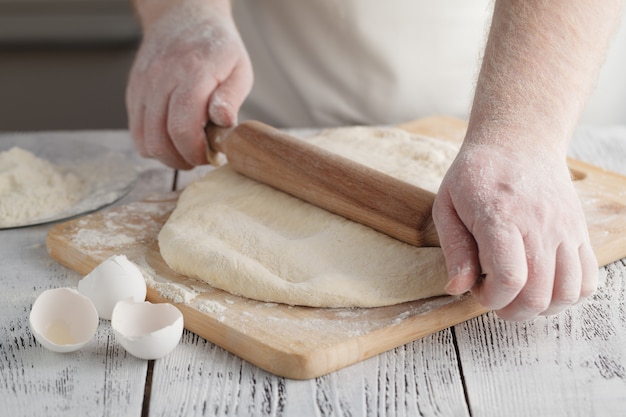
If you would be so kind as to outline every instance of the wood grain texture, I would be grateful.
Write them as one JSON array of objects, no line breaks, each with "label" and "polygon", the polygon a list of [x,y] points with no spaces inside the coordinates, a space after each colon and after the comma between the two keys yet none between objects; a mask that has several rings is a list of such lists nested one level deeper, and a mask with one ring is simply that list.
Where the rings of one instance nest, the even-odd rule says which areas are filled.
[{"label": "wood grain texture", "polygon": [[[122,253],[142,268],[148,283],[148,300],[155,302],[175,302],[184,315],[186,328],[260,367],[277,375],[298,379],[313,378],[339,369],[479,315],[487,311],[470,297],[424,300],[376,309],[319,309],[277,305],[267,308],[267,304],[227,294],[173,272],[161,258],[156,241],[159,230],[176,204],[175,196],[167,195],[101,212],[55,226],[48,235],[47,243],[50,255],[63,264],[84,274],[112,255]],[[610,174],[590,165],[570,160],[577,175],[576,185],[584,201],[594,247],[604,263],[626,255],[624,232],[626,228],[622,214],[626,215],[626,203],[619,200],[619,191],[626,188],[626,178]],[[607,208],[618,213],[611,224],[607,219]],[[188,300],[178,300],[181,290],[188,294]],[[173,295],[168,293],[173,287],[179,290]],[[603,250],[610,251],[605,259]],[[443,123],[437,119],[433,119],[433,123]]]},{"label": "wood grain texture", "polygon": [[274,376],[189,333],[174,355],[170,355],[155,364],[155,374],[168,375],[154,382],[151,408],[156,416],[251,416],[255,415],[274,416],[412,416],[420,415],[439,416],[468,416],[450,330],[440,332],[344,369],[312,380],[296,381]]},{"label": "wood grain texture", "polygon": [[123,254],[140,267],[148,284],[148,301],[175,303],[184,315],[186,328],[260,367],[277,375],[298,379],[311,378],[331,372],[442,329],[485,312],[471,297],[441,297],[378,308],[322,309],[261,302],[232,295],[176,273],[170,269],[159,254],[156,241],[159,230],[176,203],[176,195],[169,194],[99,212],[60,224],[51,229],[47,238],[47,247],[51,257],[82,274],[86,274],[99,264],[114,254]]},{"label": "wood grain texture", "polygon": [[[155,362],[152,379],[153,393],[150,405],[150,416],[285,416],[289,417],[352,416],[468,416],[470,408],[473,416],[622,416],[626,407],[626,389],[624,385],[626,321],[624,284],[626,265],[620,261],[603,268],[608,277],[598,294],[583,305],[554,317],[527,324],[510,324],[489,314],[389,351],[317,379],[297,381],[274,376],[187,331],[180,345],[167,357]],[[145,373],[146,363],[123,355],[118,348],[108,348],[105,358],[91,350],[82,355],[64,356],[46,351],[33,341],[27,323],[27,316],[37,291],[64,285],[75,285],[80,276],[49,259],[44,248],[44,239],[49,226],[0,232],[0,414],[9,416],[140,416],[143,387],[138,368]],[[626,126],[604,128],[590,127],[579,129],[572,143],[571,156],[626,174]],[[153,186],[138,186],[124,203],[144,198],[146,193],[168,191],[172,180],[171,175],[159,175],[159,164],[151,164],[140,176]],[[76,132],[82,137],[110,144],[112,134],[105,132]],[[184,185],[207,170],[203,167],[179,174],[179,184]],[[100,349],[108,335],[101,323],[97,338],[89,348]],[[126,133],[115,146],[126,152],[132,151],[132,143]],[[463,386],[470,402],[466,404],[462,394]]]},{"label": "wood grain texture", "polygon": [[[117,343],[107,321],[100,322],[95,338],[79,351],[67,354],[60,354],[49,351],[36,342],[30,330],[28,316],[35,298],[44,290],[61,287],[75,287],[81,276],[55,262],[46,254],[45,239],[51,225],[0,231],[0,289],[0,366],[0,416],[68,416],[141,415],[147,363],[131,356]],[[128,204],[145,193],[166,191],[172,181],[172,172],[149,161],[142,160],[128,145],[130,140],[127,132],[103,132],[94,135],[88,132],[56,132],[52,133],[31,133],[30,136],[41,136],[48,140],[62,140],[66,137],[104,144],[109,147],[125,153],[135,162],[140,175],[134,191],[116,204]]]},{"label": "wood grain texture", "polygon": [[624,261],[607,266],[601,290],[585,303],[571,308],[562,314],[550,317],[540,317],[530,322],[507,322],[497,319],[492,313],[456,326],[464,376],[467,384],[469,401],[473,415],[490,416],[519,415],[519,410],[525,410],[524,415],[569,416],[623,416],[626,397],[626,309],[624,305],[626,286]]},{"label": "wood grain texture", "polygon": [[[12,248],[4,248],[3,257],[18,259],[40,259],[39,263],[13,263],[3,262],[3,272],[0,276],[0,286],[5,290],[0,293],[0,310],[2,317],[0,328],[0,397],[2,401],[2,414],[8,416],[31,415],[43,415],[58,416],[71,414],[90,416],[103,415],[106,410],[116,409],[128,414],[137,414],[141,409],[141,395],[145,378],[145,363],[127,357],[123,349],[112,340],[112,334],[101,322],[95,339],[79,351],[71,354],[58,354],[48,351],[35,341],[28,324],[28,313],[36,296],[47,289],[66,286],[75,287],[78,278],[75,273],[64,268],[46,256],[43,240],[46,232],[44,227],[30,228],[26,234],[23,230],[2,231],[3,239],[10,238],[13,243]],[[39,277],[36,281],[31,280],[33,275]]]},{"label": "wood grain texture", "polygon": [[267,309],[267,304],[234,296],[206,286],[204,291],[193,293],[191,302],[181,302],[167,293],[171,288],[202,287],[198,281],[185,278],[171,271],[159,255],[156,238],[161,226],[174,206],[176,200],[166,196],[157,196],[153,199],[101,212],[58,225],[49,232],[47,243],[50,255],[66,266],[85,274],[113,254],[123,253],[144,269],[144,275],[154,274],[148,281],[148,299],[154,302],[176,302],[185,316],[186,328],[270,372],[296,379],[311,378],[331,372],[450,326],[485,312],[471,297],[433,299],[374,309],[316,309],[279,305]]},{"label": "wood grain texture", "polygon": [[591,240],[599,265],[606,265],[621,259],[626,255],[626,176],[611,172],[590,164],[570,158],[567,163],[575,177],[574,183],[584,209]]},{"label": "wood grain texture", "polygon": [[[457,345],[461,353],[459,361],[469,401],[467,406],[475,416],[621,416],[626,408],[626,389],[623,385],[624,354],[626,321],[624,284],[626,265],[619,261],[601,269],[602,273],[615,277],[601,287],[600,292],[589,301],[590,305],[577,307],[552,318],[540,318],[538,323],[507,323],[490,314],[473,319],[454,327]],[[438,382],[439,374],[427,368],[422,371],[426,383],[417,383],[415,387],[422,395],[430,395],[438,405],[433,409],[420,407],[419,413],[407,414],[404,409],[368,407],[377,411],[355,413],[355,404],[397,404],[386,394],[392,391],[386,384],[401,378],[412,365],[398,350],[410,349],[416,352],[438,348],[432,338],[447,337],[449,329],[437,333],[326,376],[313,381],[286,381],[284,390],[288,395],[276,392],[266,403],[279,402],[288,404],[282,413],[273,412],[268,415],[316,416],[367,415],[467,415],[454,407],[457,397],[439,399],[436,393],[446,394]],[[590,161],[626,175],[626,127],[585,127],[578,130],[571,147],[571,156]],[[184,173],[179,179],[181,188],[207,171],[203,168]],[[443,367],[452,366],[451,362],[438,358],[435,363]],[[380,380],[380,389],[370,389],[373,380]],[[252,405],[250,415],[265,414]],[[339,382],[343,373],[350,373],[353,378]],[[311,398],[324,398],[317,408]],[[451,137],[463,138],[457,131],[452,130]],[[572,324],[580,329],[572,333]],[[440,128],[427,127],[439,133]],[[240,404],[239,410],[247,408]],[[407,379],[407,385],[414,382]]]}]

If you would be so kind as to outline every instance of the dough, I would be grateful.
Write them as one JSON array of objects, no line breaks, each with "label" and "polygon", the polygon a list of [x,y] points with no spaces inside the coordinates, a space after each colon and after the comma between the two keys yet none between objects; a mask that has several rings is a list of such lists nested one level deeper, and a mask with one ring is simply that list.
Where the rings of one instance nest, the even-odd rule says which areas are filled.
[{"label": "dough", "polygon": [[[446,277],[443,255],[439,248],[418,248],[404,243],[238,174],[225,165],[210,172],[184,190],[173,213],[158,236],[161,254],[171,268],[184,275],[198,278],[217,288],[242,296],[263,301],[318,307],[374,307],[394,304],[443,294]],[[312,143],[399,178],[435,192],[458,150],[453,144],[418,136],[393,128],[351,127],[328,130],[308,140]]]},{"label": "dough", "polygon": [[43,219],[51,217],[70,207],[84,195],[86,190],[85,183],[75,175],[43,159],[38,158],[30,152],[18,147],[14,147],[6,151],[0,153],[0,227],[8,227],[19,226]]}]

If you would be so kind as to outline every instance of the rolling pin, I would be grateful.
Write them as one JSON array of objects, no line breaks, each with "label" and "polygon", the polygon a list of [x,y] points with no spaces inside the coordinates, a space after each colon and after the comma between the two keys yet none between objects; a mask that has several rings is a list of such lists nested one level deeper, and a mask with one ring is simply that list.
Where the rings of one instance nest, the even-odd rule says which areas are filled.
[{"label": "rolling pin", "polygon": [[418,247],[439,246],[439,239],[432,218],[432,207],[435,196],[432,192],[427,191],[293,137],[279,130],[257,121],[248,121],[231,128],[209,126],[205,129],[210,152],[220,152],[226,155],[228,163],[236,172],[351,220],[365,225],[399,240]]}]

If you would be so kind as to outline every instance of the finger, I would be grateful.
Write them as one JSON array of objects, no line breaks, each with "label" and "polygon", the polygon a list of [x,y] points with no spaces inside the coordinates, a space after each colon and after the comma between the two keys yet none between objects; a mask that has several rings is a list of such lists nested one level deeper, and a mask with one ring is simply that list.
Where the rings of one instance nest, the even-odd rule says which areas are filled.
[{"label": "finger", "polygon": [[528,273],[528,266],[524,241],[518,229],[514,225],[504,226],[489,226],[484,230],[479,230],[474,234],[478,247],[480,264],[482,268],[483,278],[479,286],[472,290],[473,294],[483,306],[495,310],[502,309],[511,303],[519,294],[527,281]]},{"label": "finger", "polygon": [[242,104],[251,90],[253,82],[253,77],[249,63],[245,61],[234,68],[230,76],[217,87],[211,96],[208,110],[211,121],[218,126],[227,127],[234,126],[237,122],[237,115]]},{"label": "finger", "polygon": [[528,272],[527,279],[520,292],[511,303],[496,311],[499,316],[508,320],[527,320],[535,317],[546,310],[550,305],[552,298],[555,279],[555,254],[556,250],[549,250],[544,247],[539,240],[532,241],[537,237],[530,237],[525,240],[527,269]]},{"label": "finger", "polygon": [[598,289],[599,275],[598,262],[590,243],[587,242],[580,247],[578,251],[581,264],[581,297],[586,298],[591,296]]},{"label": "finger", "polygon": [[148,98],[144,117],[144,144],[145,156],[157,159],[172,168],[187,169],[192,168],[182,157],[174,146],[168,134],[166,122],[168,105],[170,95],[155,94]]},{"label": "finger", "polygon": [[451,203],[449,197],[442,195],[433,207],[433,214],[440,240],[441,246],[444,256],[448,273],[448,282],[445,289],[448,294],[457,295],[467,292],[475,285],[480,273],[480,265],[478,259],[478,252],[474,238],[458,216]]},{"label": "finger", "polygon": [[582,272],[581,261],[579,257],[579,249],[563,242],[557,249],[556,258],[554,285],[551,304],[545,311],[540,314],[545,315],[555,314],[578,302],[581,296],[582,278]]},{"label": "finger", "polygon": [[201,83],[191,83],[177,88],[172,94],[169,104],[167,126],[167,131],[176,150],[189,165],[195,166],[207,163],[206,150],[206,138],[204,129],[208,120],[207,108],[209,96],[218,83],[212,78],[207,78]]}]

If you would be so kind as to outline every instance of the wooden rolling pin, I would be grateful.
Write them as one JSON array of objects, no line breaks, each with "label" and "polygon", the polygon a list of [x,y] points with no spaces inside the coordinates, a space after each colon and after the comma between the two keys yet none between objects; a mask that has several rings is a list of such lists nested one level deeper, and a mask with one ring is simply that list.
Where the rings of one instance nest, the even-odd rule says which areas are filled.
[{"label": "wooden rolling pin", "polygon": [[290,194],[312,204],[372,228],[404,242],[420,247],[440,245],[432,217],[432,207],[435,194],[417,187],[293,137],[277,129],[256,121],[247,121],[233,128],[223,128],[209,126],[206,130],[210,151],[224,153],[230,166],[236,171],[248,177]]}]

